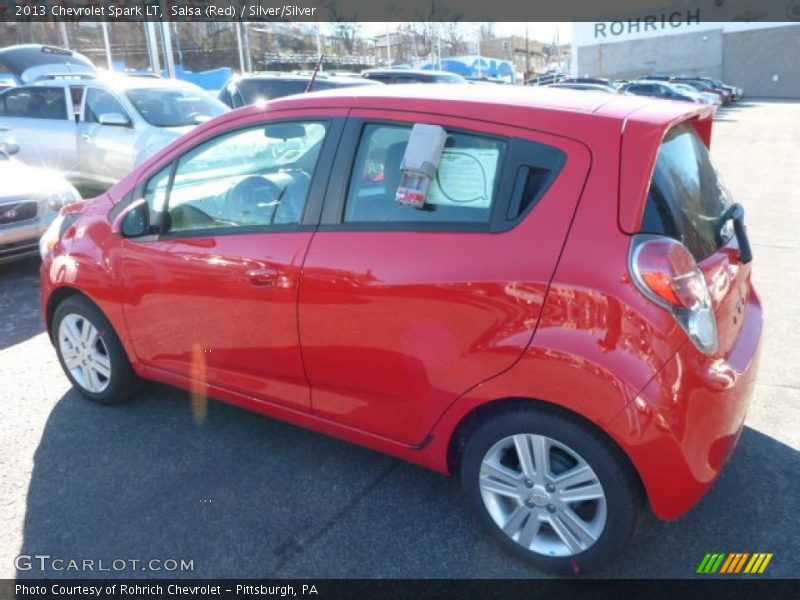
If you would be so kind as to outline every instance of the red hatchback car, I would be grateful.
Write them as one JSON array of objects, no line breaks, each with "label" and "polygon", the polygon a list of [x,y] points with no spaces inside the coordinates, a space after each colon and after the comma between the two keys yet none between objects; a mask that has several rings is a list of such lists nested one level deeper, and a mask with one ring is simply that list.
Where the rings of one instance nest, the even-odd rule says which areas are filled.
[{"label": "red hatchback car", "polygon": [[661,519],[677,519],[694,506],[719,476],[739,437],[756,375],[763,311],[751,283],[750,255],[741,206],[732,202],[709,158],[713,108],[633,97],[526,88],[497,90],[488,86],[389,86],[307,94],[238,110],[208,122],[160,152],[101,197],[68,207],[43,239],[42,306],[46,325],[68,379],[87,398],[106,405],[131,398],[141,380],[157,380],[252,409],[461,478],[467,500],[498,542],[546,570],[586,572],[622,552],[647,501]]}]

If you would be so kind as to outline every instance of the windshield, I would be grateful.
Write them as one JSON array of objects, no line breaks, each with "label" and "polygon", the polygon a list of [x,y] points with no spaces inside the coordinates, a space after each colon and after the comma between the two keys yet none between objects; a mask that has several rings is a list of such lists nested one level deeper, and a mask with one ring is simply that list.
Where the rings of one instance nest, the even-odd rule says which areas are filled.
[{"label": "windshield", "polygon": [[453,74],[443,74],[435,76],[435,81],[442,83],[464,83],[465,81],[461,76]]},{"label": "windshield", "polygon": [[206,94],[200,90],[159,88],[128,89],[125,95],[145,121],[151,125],[158,127],[177,127],[197,125],[229,110],[223,103]]},{"label": "windshield", "polygon": [[642,232],[669,236],[683,243],[698,261],[709,256],[730,239],[732,232],[729,227],[724,228],[720,240],[717,235],[719,219],[730,204],[729,194],[713,164],[707,149],[691,125],[681,124],[670,130],[661,145],[649,192],[642,228]]}]

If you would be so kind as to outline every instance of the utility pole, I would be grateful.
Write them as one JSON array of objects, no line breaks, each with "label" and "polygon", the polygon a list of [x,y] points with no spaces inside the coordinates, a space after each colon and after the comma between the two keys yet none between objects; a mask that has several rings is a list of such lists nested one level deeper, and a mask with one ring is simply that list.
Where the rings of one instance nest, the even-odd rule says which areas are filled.
[{"label": "utility pole", "polygon": [[252,73],[252,63],[250,43],[249,30],[249,23],[243,23],[243,36],[245,59],[245,65],[248,73]]},{"label": "utility pole", "polygon": [[390,68],[392,64],[391,54],[390,41],[389,27],[388,22],[385,22],[385,28],[386,56],[387,64]]},{"label": "utility pole", "polygon": [[147,42],[149,58],[150,58],[151,67],[154,73],[160,75],[161,70],[156,36],[155,31],[155,24],[152,20],[145,23],[145,35]]},{"label": "utility pole", "polygon": [[163,45],[165,62],[165,66],[167,73],[167,77],[172,79],[176,78],[176,73],[173,54],[172,51],[172,45],[170,27],[170,23],[167,21],[161,21],[161,28]]},{"label": "utility pole", "polygon": [[478,73],[478,77],[482,77],[482,66],[481,49],[480,40],[481,42],[480,34],[479,30],[477,40],[477,61]]},{"label": "utility pole", "polygon": [[442,61],[441,38],[441,29],[439,25],[437,25],[437,44],[438,66],[438,70],[441,71],[442,69]]},{"label": "utility pole", "polygon": [[108,23],[104,21],[101,24],[104,42],[104,44],[107,62],[107,67],[109,71],[113,71],[112,58],[110,43],[109,38]]},{"label": "utility pole", "polygon": [[59,25],[59,31],[61,39],[61,44],[63,48],[68,49],[70,48],[69,43],[69,39],[65,22],[61,21],[58,25]]},{"label": "utility pole", "polygon": [[243,49],[242,37],[241,22],[235,22],[235,28],[239,58],[240,70],[241,74],[246,72],[245,61]]},{"label": "utility pole", "polygon": [[556,43],[556,54],[559,74],[562,70],[561,57],[560,42],[560,38],[559,31],[560,30],[556,29],[555,37]]},{"label": "utility pole", "polygon": [[528,25],[526,22],[525,31],[525,36],[526,58],[526,70],[523,79],[523,81],[527,80],[530,76],[531,67],[530,62],[530,51],[529,34]]}]

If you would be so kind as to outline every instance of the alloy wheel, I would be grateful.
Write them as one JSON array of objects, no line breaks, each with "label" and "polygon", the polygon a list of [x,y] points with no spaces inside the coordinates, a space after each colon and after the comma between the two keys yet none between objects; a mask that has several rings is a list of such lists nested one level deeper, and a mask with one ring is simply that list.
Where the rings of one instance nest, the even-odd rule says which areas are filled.
[{"label": "alloy wheel", "polygon": [[532,552],[547,556],[570,557],[585,551],[597,541],[605,528],[607,512],[605,492],[595,472],[584,458],[571,448],[549,437],[532,434],[517,434],[503,438],[491,447],[482,460],[479,477],[480,492],[485,508],[497,526],[513,541]]},{"label": "alloy wheel", "polygon": [[58,332],[58,341],[60,353],[65,366],[77,384],[87,391],[93,393],[101,393],[108,387],[111,375],[111,362],[106,345],[95,326],[86,317],[71,312],[61,320]]}]

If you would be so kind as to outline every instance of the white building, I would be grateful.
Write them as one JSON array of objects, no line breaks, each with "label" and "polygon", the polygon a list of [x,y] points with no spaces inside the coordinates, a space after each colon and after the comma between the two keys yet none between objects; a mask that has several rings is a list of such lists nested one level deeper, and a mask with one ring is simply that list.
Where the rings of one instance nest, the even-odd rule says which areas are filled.
[{"label": "white building", "polygon": [[744,88],[746,95],[753,97],[800,98],[800,22],[770,22],[756,21],[708,22],[703,20],[703,7],[661,12],[616,21],[575,23],[573,31],[572,76],[594,76],[614,78],[634,78],[644,75],[702,75],[721,79],[728,83]]}]

